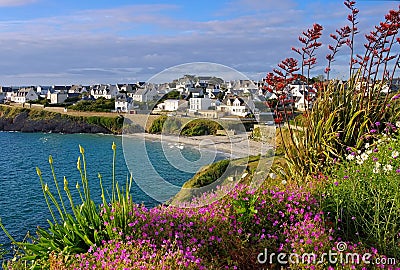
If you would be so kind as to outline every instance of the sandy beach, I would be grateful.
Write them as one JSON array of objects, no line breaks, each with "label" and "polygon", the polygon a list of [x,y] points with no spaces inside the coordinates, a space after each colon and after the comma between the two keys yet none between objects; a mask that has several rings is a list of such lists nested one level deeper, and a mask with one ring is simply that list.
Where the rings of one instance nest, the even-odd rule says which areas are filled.
[{"label": "sandy beach", "polygon": [[273,146],[266,143],[256,141],[249,139],[247,134],[228,136],[219,136],[209,135],[188,137],[184,136],[141,133],[136,134],[122,135],[127,136],[139,137],[146,140],[153,141],[160,141],[167,144],[171,147],[197,147],[201,150],[217,151],[224,153],[232,158],[240,158],[250,156],[252,155],[265,154],[268,150],[273,148]]}]

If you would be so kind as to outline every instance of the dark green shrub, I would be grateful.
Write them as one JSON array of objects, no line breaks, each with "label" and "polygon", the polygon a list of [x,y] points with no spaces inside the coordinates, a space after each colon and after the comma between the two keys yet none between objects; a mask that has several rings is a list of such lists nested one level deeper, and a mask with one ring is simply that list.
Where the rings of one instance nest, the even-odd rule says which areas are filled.
[{"label": "dark green shrub", "polygon": [[84,111],[105,112],[109,112],[115,109],[115,99],[106,99],[101,97],[96,100],[92,101],[81,101],[73,105],[70,106],[67,108],[79,111]]},{"label": "dark green shrub", "polygon": [[223,175],[227,168],[230,162],[230,160],[222,160],[208,166],[206,170],[203,170],[199,172],[193,177],[191,181],[188,182],[182,187],[187,188],[199,188],[210,184],[215,181]]},{"label": "dark green shrub", "polygon": [[191,136],[212,135],[216,135],[217,131],[223,129],[223,127],[218,123],[217,122],[205,119],[196,119],[186,124],[181,131],[181,135],[187,136]]},{"label": "dark green shrub", "polygon": [[124,119],[124,118],[120,116],[114,117],[91,116],[90,116],[85,118],[87,123],[90,124],[97,125],[105,128],[113,132],[114,133],[121,133],[123,125]]},{"label": "dark green shrub", "polygon": [[166,115],[162,115],[153,121],[152,125],[150,126],[149,133],[156,134],[158,134],[162,132],[163,128],[163,126],[168,117]]}]

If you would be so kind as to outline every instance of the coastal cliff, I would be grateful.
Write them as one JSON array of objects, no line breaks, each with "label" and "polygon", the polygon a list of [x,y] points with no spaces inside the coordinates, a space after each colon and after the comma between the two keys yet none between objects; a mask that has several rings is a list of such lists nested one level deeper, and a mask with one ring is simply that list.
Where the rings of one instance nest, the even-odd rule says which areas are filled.
[{"label": "coastal cliff", "polygon": [[122,130],[123,117],[102,117],[92,116],[88,117],[80,116],[73,116],[59,113],[49,112],[44,110],[23,108],[18,108],[6,106],[0,106],[0,131],[40,132],[69,133],[95,133],[120,134]]}]

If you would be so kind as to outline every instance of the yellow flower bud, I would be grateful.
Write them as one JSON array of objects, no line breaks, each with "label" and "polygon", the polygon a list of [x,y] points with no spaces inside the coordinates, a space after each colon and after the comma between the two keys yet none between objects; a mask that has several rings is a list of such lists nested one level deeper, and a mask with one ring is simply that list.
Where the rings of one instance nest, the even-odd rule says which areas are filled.
[{"label": "yellow flower bud", "polygon": [[79,189],[80,188],[79,183],[80,182],[77,182],[76,187],[76,189]]},{"label": "yellow flower bud", "polygon": [[41,177],[42,174],[40,169],[38,168],[40,167],[36,167],[36,171],[39,177]]},{"label": "yellow flower bud", "polygon": [[47,183],[46,183],[44,187],[45,192],[48,192],[49,190]]},{"label": "yellow flower bud", "polygon": [[64,177],[64,190],[67,191],[68,189],[68,182],[65,176]]},{"label": "yellow flower bud", "polygon": [[84,148],[80,145],[79,144],[79,149],[81,154],[84,154]]},{"label": "yellow flower bud", "polygon": [[49,157],[49,164],[52,165],[53,163],[53,159],[51,155]]},{"label": "yellow flower bud", "polygon": [[115,151],[116,149],[116,145],[114,141],[112,144],[112,150]]},{"label": "yellow flower bud", "polygon": [[77,168],[80,172],[81,168],[81,161],[80,157],[78,157],[77,164]]}]

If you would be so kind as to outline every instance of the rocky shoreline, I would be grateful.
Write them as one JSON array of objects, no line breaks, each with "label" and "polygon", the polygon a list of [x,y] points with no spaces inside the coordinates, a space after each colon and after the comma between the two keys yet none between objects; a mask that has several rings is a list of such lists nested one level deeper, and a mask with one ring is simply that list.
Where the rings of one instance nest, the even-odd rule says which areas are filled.
[{"label": "rocky shoreline", "polygon": [[74,133],[94,133],[115,134],[119,133],[100,125],[91,123],[85,117],[66,117],[58,113],[45,113],[39,117],[31,114],[29,108],[12,113],[8,113],[4,111],[0,111],[0,131],[38,132],[68,133],[66,134]]}]

